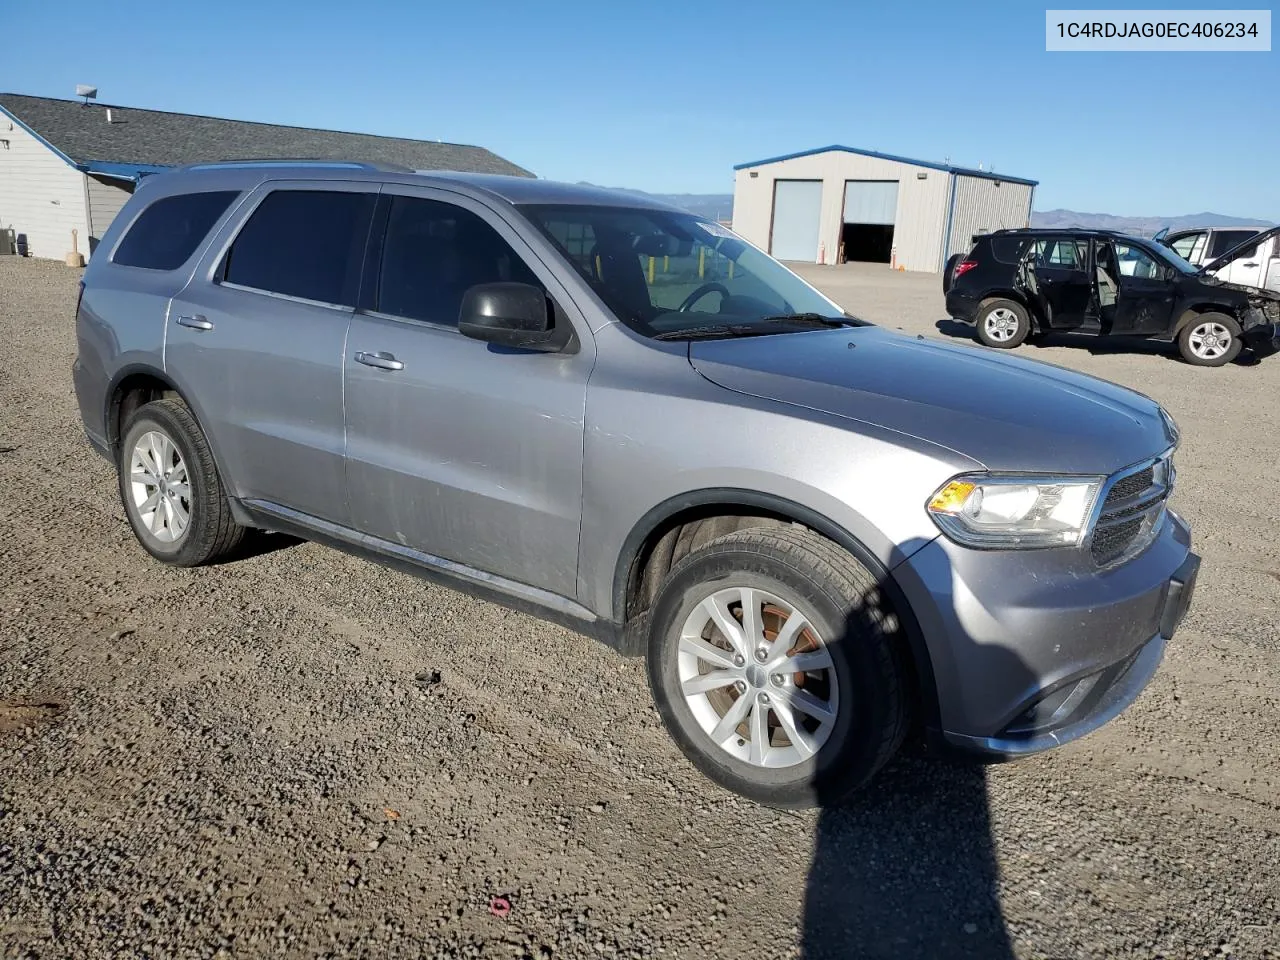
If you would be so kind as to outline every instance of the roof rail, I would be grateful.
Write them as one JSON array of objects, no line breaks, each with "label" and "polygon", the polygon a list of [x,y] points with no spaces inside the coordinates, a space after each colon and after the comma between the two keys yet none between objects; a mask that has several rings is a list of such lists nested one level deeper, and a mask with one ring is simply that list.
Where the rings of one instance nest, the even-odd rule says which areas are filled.
[{"label": "roof rail", "polygon": [[237,166],[289,166],[310,165],[334,168],[375,170],[385,172],[413,172],[411,168],[398,164],[315,157],[283,158],[279,157],[247,158],[236,157],[196,163],[187,165],[181,168],[187,170],[212,169]]}]

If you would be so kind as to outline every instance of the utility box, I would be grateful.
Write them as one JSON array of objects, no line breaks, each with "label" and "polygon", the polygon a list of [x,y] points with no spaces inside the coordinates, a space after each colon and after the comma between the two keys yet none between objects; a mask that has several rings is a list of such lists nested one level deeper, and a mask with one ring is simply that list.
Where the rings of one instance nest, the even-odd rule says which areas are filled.
[{"label": "utility box", "polygon": [[9,228],[0,228],[0,255],[13,255],[15,252],[15,238],[13,230]]}]

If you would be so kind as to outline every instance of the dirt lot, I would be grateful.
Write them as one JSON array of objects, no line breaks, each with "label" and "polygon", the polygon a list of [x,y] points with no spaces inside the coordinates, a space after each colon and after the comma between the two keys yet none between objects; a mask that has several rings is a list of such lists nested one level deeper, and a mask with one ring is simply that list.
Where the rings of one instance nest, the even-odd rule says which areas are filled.
[{"label": "dirt lot", "polygon": [[[1280,360],[1203,371],[1148,350],[1093,353],[1079,346],[1023,347],[1023,353],[1133,386],[1166,404],[1184,429],[1177,508],[1191,521],[1204,562],[1196,603],[1154,683],[1130,712],[1094,736],[1049,755],[986,769],[918,760],[898,762],[855,807],[797,815],[764,810],[720,792],[681,759],[651,708],[641,666],[568,632],[314,545],[278,542],[252,558],[193,572],[161,568],[136,547],[117,502],[112,472],[83,442],[70,381],[76,273],[59,265],[0,257],[0,950],[0,957],[932,957],[1280,957],[1280,742],[1275,735],[1280,684]],[[854,313],[925,336],[948,336],[937,278],[838,267],[806,271]],[[509,898],[509,916],[491,913],[490,897]]]}]

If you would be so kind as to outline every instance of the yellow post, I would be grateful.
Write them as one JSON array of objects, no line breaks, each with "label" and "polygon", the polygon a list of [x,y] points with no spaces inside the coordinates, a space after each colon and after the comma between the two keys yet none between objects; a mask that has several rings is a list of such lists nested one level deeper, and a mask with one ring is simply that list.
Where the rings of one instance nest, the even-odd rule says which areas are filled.
[{"label": "yellow post", "polygon": [[600,255],[596,255],[595,260],[595,267],[596,271],[597,279],[602,279],[601,263],[601,259]]},{"label": "yellow post", "polygon": [[698,273],[700,279],[704,278],[705,272],[705,256],[706,248],[699,246],[699,262]]},{"label": "yellow post", "polygon": [[653,285],[655,278],[655,257],[650,256],[648,262],[648,284]]},{"label": "yellow post", "polygon": [[663,263],[663,274],[667,273],[669,268],[669,256],[664,254]]},{"label": "yellow post", "polygon": [[734,278],[734,273],[735,261],[730,259],[728,265],[728,279],[731,280]]}]

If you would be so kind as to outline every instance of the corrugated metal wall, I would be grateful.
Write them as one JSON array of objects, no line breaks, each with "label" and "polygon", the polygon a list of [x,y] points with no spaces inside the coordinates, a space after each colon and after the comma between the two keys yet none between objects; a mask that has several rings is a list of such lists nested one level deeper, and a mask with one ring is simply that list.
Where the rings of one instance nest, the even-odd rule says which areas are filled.
[{"label": "corrugated metal wall", "polygon": [[956,175],[949,241],[945,257],[955,253],[967,253],[971,248],[972,237],[976,234],[1011,228],[1028,227],[1032,192],[1031,185],[960,175]]},{"label": "corrugated metal wall", "polygon": [[91,249],[95,248],[114,218],[133,193],[118,181],[86,175],[86,181],[89,204],[89,222],[90,242],[89,249],[83,250],[87,257]]}]

